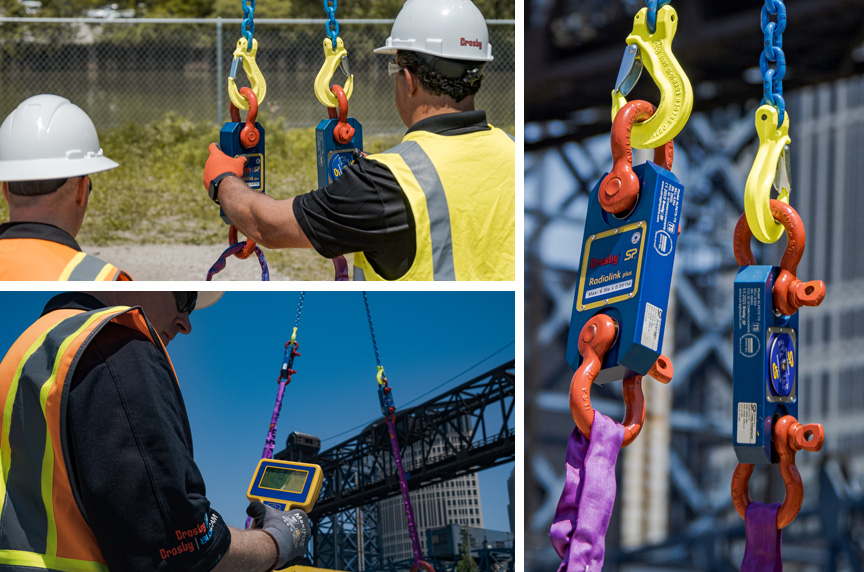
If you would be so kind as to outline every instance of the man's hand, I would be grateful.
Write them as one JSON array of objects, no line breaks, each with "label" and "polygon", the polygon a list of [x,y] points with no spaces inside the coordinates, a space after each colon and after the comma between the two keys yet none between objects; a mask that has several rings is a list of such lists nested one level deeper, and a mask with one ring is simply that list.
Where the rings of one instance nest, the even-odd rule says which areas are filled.
[{"label": "man's hand", "polygon": [[253,501],[247,509],[247,514],[254,518],[254,528],[263,530],[273,538],[279,551],[275,569],[282,569],[295,560],[299,560],[304,556],[307,543],[311,536],[311,530],[306,513],[299,509],[295,509],[285,512],[269,507],[258,501]]},{"label": "man's hand", "polygon": [[243,168],[246,162],[246,157],[232,158],[222,152],[217,144],[211,143],[209,147],[209,156],[206,162],[204,171],[203,182],[205,189],[209,189],[211,181],[220,175],[227,173],[232,173],[241,178],[243,174]]}]

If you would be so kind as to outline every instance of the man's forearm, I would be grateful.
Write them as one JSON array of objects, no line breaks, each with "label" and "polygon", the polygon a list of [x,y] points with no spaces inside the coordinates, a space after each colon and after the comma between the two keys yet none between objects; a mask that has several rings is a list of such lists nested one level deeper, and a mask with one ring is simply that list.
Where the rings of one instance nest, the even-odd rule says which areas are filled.
[{"label": "man's forearm", "polygon": [[258,530],[246,531],[230,527],[231,541],[228,551],[212,572],[266,572],[272,569],[276,561],[277,555],[276,545],[271,537],[263,531]]},{"label": "man's forearm", "polygon": [[293,199],[279,200],[264,194],[250,190],[240,178],[226,177],[219,186],[219,202],[230,219],[241,232],[257,243],[268,248],[312,248],[311,244],[295,218],[293,210]]}]

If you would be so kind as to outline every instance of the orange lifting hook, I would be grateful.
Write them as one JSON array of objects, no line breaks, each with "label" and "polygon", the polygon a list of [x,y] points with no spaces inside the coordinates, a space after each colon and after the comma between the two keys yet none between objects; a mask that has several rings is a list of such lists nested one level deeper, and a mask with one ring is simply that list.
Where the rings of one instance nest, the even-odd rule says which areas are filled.
[{"label": "orange lifting hook", "polygon": [[[570,387],[569,400],[571,414],[579,430],[586,439],[590,439],[591,429],[594,419],[594,413],[590,398],[590,389],[600,370],[605,356],[615,341],[617,334],[617,323],[610,317],[601,313],[591,318],[581,330],[578,345],[583,361],[573,376]],[[642,375],[636,375],[624,379],[625,416],[623,422],[625,433],[622,448],[632,443],[641,431],[645,415],[645,403],[641,385]],[[647,373],[662,383],[667,383],[671,380],[673,373],[671,361],[662,354]]]},{"label": "orange lifting hook", "polygon": [[[795,454],[802,449],[815,452],[820,450],[824,442],[824,427],[820,424],[801,425],[794,416],[786,415],[778,420],[773,427],[772,442],[780,458],[780,469],[785,485],[786,495],[777,513],[777,530],[782,529],[791,523],[800,511],[803,499],[803,483],[799,472],[795,464]],[[734,505],[739,515],[744,519],[747,507],[751,501],[748,490],[749,480],[756,465],[739,463],[734,470],[731,486],[731,493]]]},{"label": "orange lifting hook", "polygon": [[[633,155],[631,143],[632,130],[637,121],[646,120],[652,116],[656,108],[649,101],[635,100],[625,104],[615,116],[611,132],[611,146],[614,163],[612,169],[601,182],[598,195],[599,201],[604,211],[613,214],[629,211],[637,200],[640,187],[638,178],[633,170]],[[673,142],[671,140],[664,145],[655,149],[654,162],[667,170],[671,170],[674,152]]]},{"label": "orange lifting hook", "polygon": [[[775,309],[785,315],[791,316],[802,306],[819,306],[825,297],[825,283],[820,280],[804,282],[796,278],[797,268],[804,253],[806,236],[803,221],[792,206],[775,199],[770,199],[770,207],[772,216],[785,227],[787,235],[787,246],[782,258],[778,275],[773,288],[773,298]],[[755,265],[756,263],[750,246],[752,235],[745,213],[741,215],[735,229],[733,247],[736,261],[740,266]]]}]

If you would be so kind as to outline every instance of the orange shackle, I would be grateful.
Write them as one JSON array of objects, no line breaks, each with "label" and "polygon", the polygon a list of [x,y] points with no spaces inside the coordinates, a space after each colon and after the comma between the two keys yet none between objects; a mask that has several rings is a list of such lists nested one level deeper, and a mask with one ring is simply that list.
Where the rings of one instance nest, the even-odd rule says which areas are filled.
[{"label": "orange shackle", "polygon": [[[255,125],[258,109],[258,101],[252,89],[247,87],[239,88],[239,94],[245,98],[248,102],[249,106],[244,126],[240,134],[240,139],[241,145],[245,148],[251,148],[258,144],[260,135]],[[239,110],[232,102],[229,106],[229,116],[233,122],[241,122]]]},{"label": "orange shackle", "polygon": [[[772,441],[780,459],[779,464],[786,491],[785,497],[777,513],[777,529],[782,529],[792,522],[800,511],[803,499],[803,483],[799,472],[795,464],[795,454],[800,450],[819,451],[824,443],[824,427],[820,424],[801,425],[794,416],[786,415],[778,420],[773,426]],[[755,465],[751,464],[739,463],[734,470],[731,486],[731,493],[734,505],[739,515],[744,520],[747,506],[751,503],[748,487]]]},{"label": "orange shackle", "polygon": [[[820,280],[804,282],[795,277],[805,248],[806,236],[803,222],[799,214],[789,205],[773,198],[770,202],[771,215],[786,228],[787,246],[782,258],[778,275],[773,288],[773,298],[775,309],[788,316],[792,315],[802,306],[819,306],[825,297],[825,283]],[[739,266],[754,265],[756,262],[750,246],[752,235],[745,214],[741,214],[735,229],[733,247],[736,260]]]},{"label": "orange shackle", "polygon": [[[579,336],[578,348],[584,360],[572,377],[569,394],[569,403],[572,416],[579,430],[586,439],[590,439],[591,429],[595,413],[591,404],[590,391],[594,381],[602,368],[603,359],[615,341],[617,334],[617,323],[610,317],[601,313],[591,318],[582,329]],[[641,431],[645,415],[645,403],[641,385],[642,375],[625,378],[623,387],[625,406],[625,414],[622,423],[625,429],[622,448],[632,443]],[[668,383],[672,376],[672,365],[669,359],[661,355],[648,373],[662,383]]]},{"label": "orange shackle", "polygon": [[340,144],[346,144],[350,142],[353,137],[356,129],[347,122],[348,112],[348,99],[343,88],[337,84],[330,87],[332,93],[336,96],[338,109],[328,107],[328,117],[331,119],[337,119],[337,124],[334,129],[333,133],[333,137],[336,142]]},{"label": "orange shackle", "polygon": [[[604,211],[614,214],[631,210],[638,197],[640,187],[638,178],[633,169],[633,155],[631,143],[632,130],[637,121],[650,119],[656,109],[649,101],[635,100],[625,104],[615,116],[611,133],[611,146],[614,163],[612,169],[601,182],[599,189],[599,201]],[[671,170],[674,152],[674,147],[671,140],[664,145],[655,149],[654,162],[667,170]]]}]

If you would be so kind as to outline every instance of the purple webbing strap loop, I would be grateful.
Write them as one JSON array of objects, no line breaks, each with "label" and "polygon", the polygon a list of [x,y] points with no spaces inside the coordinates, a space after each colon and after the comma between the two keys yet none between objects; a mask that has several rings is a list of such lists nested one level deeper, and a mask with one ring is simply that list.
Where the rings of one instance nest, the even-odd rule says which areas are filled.
[{"label": "purple webbing strap loop", "polygon": [[[297,351],[299,344],[296,340],[293,344],[289,341],[286,345],[287,363],[287,371],[284,367],[280,372],[276,400],[264,448],[261,459],[272,459],[275,446],[275,438],[277,430],[277,424],[281,409],[285,387],[290,383],[292,375],[297,372],[293,368],[294,357],[301,354]],[[251,516],[246,519],[246,528],[248,531],[251,527],[252,520]]]},{"label": "purple webbing strap loop", "polygon": [[385,417],[399,479],[400,487],[408,525],[415,565],[419,566],[420,561],[422,561],[422,550],[412,508],[407,481],[403,466],[401,454],[396,434],[394,419],[395,415],[388,415]]},{"label": "purple webbing strap loop", "polygon": [[[236,254],[241,251],[246,246],[246,241],[241,241],[230,246],[224,251],[208,271],[206,281],[211,281],[214,275],[224,270],[228,257]],[[270,279],[268,266],[262,250],[256,245],[254,251],[257,257],[262,270],[262,281],[269,281]]]},{"label": "purple webbing strap loop", "polygon": [[782,530],[777,528],[777,513],[781,503],[766,504],[751,502],[747,505],[745,522],[746,546],[741,568],[741,572],[782,572],[782,561],[781,550]]},{"label": "purple webbing strap loop", "polygon": [[603,566],[605,551],[605,537],[613,509],[616,492],[615,467],[625,432],[623,426],[595,411],[591,432],[592,440],[587,440],[576,427],[571,434],[567,448],[565,485],[557,507],[550,533],[552,544],[562,561],[558,572],[600,572]]}]

